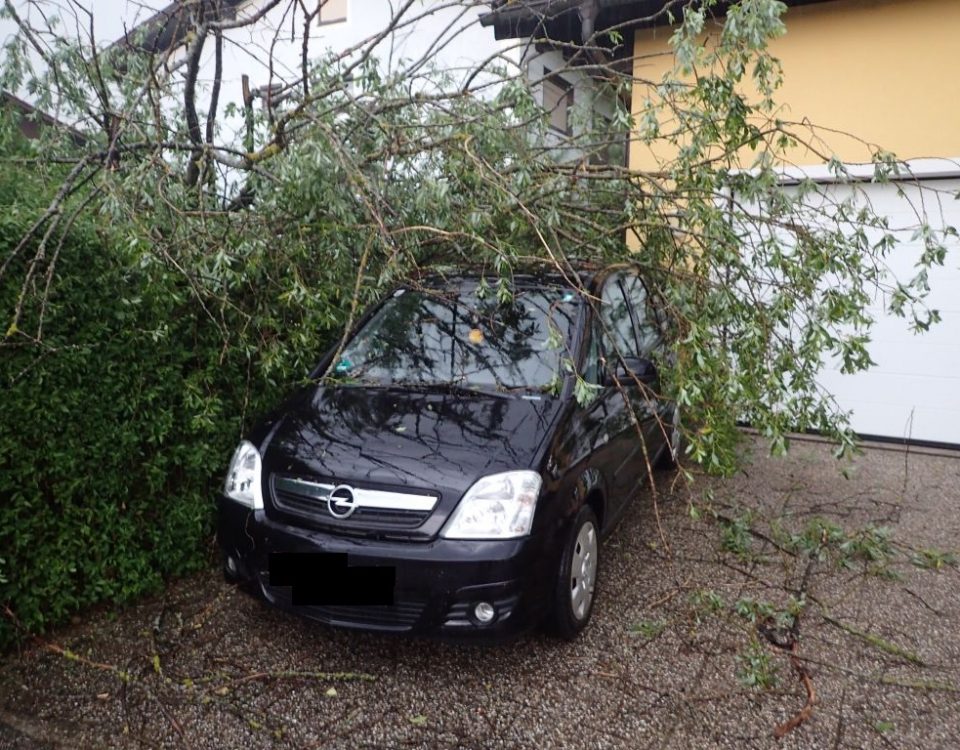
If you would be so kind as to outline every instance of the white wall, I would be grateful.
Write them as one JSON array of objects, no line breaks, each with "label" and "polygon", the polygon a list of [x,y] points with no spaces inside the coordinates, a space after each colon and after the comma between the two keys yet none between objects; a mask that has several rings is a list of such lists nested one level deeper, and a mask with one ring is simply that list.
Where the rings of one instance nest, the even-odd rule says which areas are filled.
[{"label": "white wall", "polygon": [[[402,17],[407,20],[375,46],[374,53],[384,69],[403,70],[413,61],[424,58],[451,73],[460,84],[476,65],[501,52],[510,60],[519,61],[515,41],[496,42],[492,29],[479,26],[479,14],[488,10],[487,4],[473,0],[418,0]],[[221,104],[242,102],[241,77],[248,74],[252,89],[269,84],[294,84],[301,76],[301,55],[304,32],[303,13],[295,2],[281,2],[254,25],[226,32],[224,44]],[[19,13],[39,28],[45,25],[44,17],[60,17],[59,29],[89,41],[89,19],[73,5],[82,6],[94,14],[94,38],[98,46],[105,47],[167,5],[167,0],[14,0]],[[388,26],[393,15],[393,8],[403,4],[395,0],[347,0],[347,21],[340,23],[310,24],[310,58],[315,60],[330,51],[339,52],[359,45]],[[208,87],[213,78],[214,64],[213,42],[209,40],[204,50],[199,77],[202,86]],[[11,19],[0,19],[0,39],[7,40],[17,27]],[[241,7],[239,17],[251,16],[263,3],[252,0]],[[28,91],[19,91],[18,95],[29,99]]]},{"label": "white wall", "polygon": [[[861,434],[942,442],[960,445],[960,248],[954,239],[949,241],[945,266],[931,269],[929,279],[931,291],[926,304],[940,312],[942,320],[928,331],[915,334],[909,330],[908,322],[885,312],[890,300],[888,294],[878,294],[869,310],[877,320],[868,350],[876,366],[865,372],[847,375],[841,373],[835,363],[820,374],[819,382],[834,394],[842,408],[853,410],[852,427]],[[923,212],[931,228],[960,227],[960,202],[953,197],[960,193],[960,179],[939,179],[917,183],[867,184],[860,186],[876,213],[887,216],[900,241],[885,260],[890,271],[903,282],[913,277],[924,243],[913,234],[919,223],[918,212]],[[850,190],[837,185],[830,191],[840,194]]]},{"label": "white wall", "polygon": [[[593,113],[598,113],[612,120],[616,109],[616,98],[611,89],[600,84],[583,71],[569,64],[560,51],[552,50],[537,52],[531,48],[523,49],[522,66],[526,77],[533,89],[536,99],[542,106],[546,106],[542,84],[547,70],[551,74],[556,73],[574,88],[574,106],[571,121],[573,134],[578,135],[595,127],[591,121]],[[578,159],[582,154],[576,149],[564,149],[558,157],[562,160]],[[562,148],[565,139],[561,134],[550,132],[548,136],[551,146]]]},{"label": "white wall", "polygon": [[[828,231],[838,229],[832,218],[839,203],[851,201],[850,216],[860,207],[869,208],[876,216],[885,217],[896,244],[878,265],[887,274],[882,289],[875,290],[865,312],[874,321],[866,349],[875,366],[857,373],[843,373],[838,358],[828,358],[817,377],[817,384],[834,396],[840,409],[851,412],[851,426],[860,435],[960,444],[960,240],[955,236],[942,237],[941,233],[949,227],[960,227],[960,201],[953,198],[960,193],[960,170],[955,162],[944,160],[918,160],[907,165],[914,179],[885,183],[871,182],[872,166],[851,166],[849,174],[864,181],[849,184],[829,183],[831,175],[825,167],[787,170],[787,178],[809,177],[820,181],[817,192],[806,197],[804,221],[815,227],[820,220]],[[908,283],[916,274],[924,243],[918,232],[924,222],[943,240],[947,250],[944,266],[933,266],[929,272],[930,293],[924,304],[940,313],[941,321],[924,333],[911,330],[911,320],[889,313],[894,282]],[[878,242],[884,233],[873,227],[859,227],[853,221],[845,226],[850,233],[862,228],[871,244]],[[746,226],[743,230],[757,237],[756,231]],[[785,232],[780,238],[790,241]]]},{"label": "white wall", "polygon": [[[477,64],[496,53],[502,46],[493,39],[492,31],[479,25],[478,18],[482,6],[471,0],[421,0],[404,15],[400,27],[375,46],[373,53],[386,70],[405,70],[411,62],[424,58],[453,74],[460,83]],[[224,90],[229,97],[239,99],[241,75],[248,74],[254,87],[271,83],[293,83],[301,77],[301,53],[303,37],[303,16],[298,8],[283,2],[255,25],[229,32],[224,46]],[[317,58],[329,51],[337,53],[361,44],[387,27],[393,15],[392,3],[382,0],[349,0],[346,22],[312,26],[310,30],[311,57]],[[207,81],[213,76],[213,52],[210,48],[204,55],[202,70]],[[242,13],[249,14],[255,10],[257,3],[253,1]],[[273,57],[273,71],[267,63]]]}]

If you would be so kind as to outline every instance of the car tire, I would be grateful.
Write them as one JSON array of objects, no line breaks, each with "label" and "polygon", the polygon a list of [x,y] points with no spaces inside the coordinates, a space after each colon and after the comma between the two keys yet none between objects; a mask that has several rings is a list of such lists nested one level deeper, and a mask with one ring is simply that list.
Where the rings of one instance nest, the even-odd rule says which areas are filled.
[{"label": "car tire", "polygon": [[572,521],[560,562],[554,594],[551,628],[554,634],[565,640],[574,640],[587,625],[591,616],[595,599],[597,576],[599,569],[599,523],[592,508],[586,505],[581,508]]},{"label": "car tire", "polygon": [[681,414],[678,406],[674,405],[669,422],[664,425],[667,433],[667,441],[661,451],[654,467],[659,470],[669,470],[677,467],[683,444],[683,439],[681,423]]}]

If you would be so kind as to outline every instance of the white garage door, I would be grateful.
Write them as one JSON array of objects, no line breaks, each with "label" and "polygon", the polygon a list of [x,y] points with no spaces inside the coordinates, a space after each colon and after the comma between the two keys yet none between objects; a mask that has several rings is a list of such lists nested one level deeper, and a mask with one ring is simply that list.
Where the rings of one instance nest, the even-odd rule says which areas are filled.
[{"label": "white garage door", "polygon": [[[873,309],[878,322],[873,329],[870,353],[877,366],[863,373],[845,375],[834,369],[825,369],[819,382],[835,395],[842,408],[852,410],[852,426],[861,435],[911,439],[960,445],[960,252],[956,240],[951,240],[945,266],[931,270],[929,306],[940,311],[942,322],[925,333],[915,334],[910,331],[906,320],[884,314],[884,299],[876,299]],[[859,186],[871,202],[876,213],[890,217],[891,227],[903,230],[902,241],[887,258],[890,269],[902,280],[910,279],[915,273],[914,266],[922,251],[922,241],[910,239],[918,221],[916,211],[919,206],[925,210],[928,223],[936,229],[946,225],[960,228],[960,200],[953,199],[960,191],[960,179],[929,179],[918,186],[905,183],[882,185],[863,184]]]}]

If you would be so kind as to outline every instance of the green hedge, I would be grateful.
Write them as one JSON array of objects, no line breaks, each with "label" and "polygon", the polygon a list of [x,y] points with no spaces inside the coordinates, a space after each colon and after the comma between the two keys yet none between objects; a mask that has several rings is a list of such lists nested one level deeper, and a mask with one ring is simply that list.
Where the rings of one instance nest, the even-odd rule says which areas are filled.
[{"label": "green hedge", "polygon": [[[102,237],[90,227],[76,227],[61,250],[53,293],[47,305],[42,346],[12,345],[27,342],[24,336],[8,336],[0,353],[0,606],[8,606],[25,629],[39,633],[79,609],[100,601],[122,602],[160,587],[165,579],[203,568],[213,556],[212,498],[243,422],[261,404],[247,403],[246,388],[268,399],[277,397],[266,384],[248,380],[251,369],[241,346],[225,349],[220,327],[195,302],[183,276],[159,263],[144,264],[117,248],[105,247]],[[23,188],[8,176],[0,184],[0,258],[5,258],[37,214],[38,200],[24,202]],[[24,276],[25,258],[0,283],[5,329]],[[0,651],[15,642],[19,632],[8,617],[0,617]],[[36,324],[40,304],[33,297],[21,328],[27,332]]]}]

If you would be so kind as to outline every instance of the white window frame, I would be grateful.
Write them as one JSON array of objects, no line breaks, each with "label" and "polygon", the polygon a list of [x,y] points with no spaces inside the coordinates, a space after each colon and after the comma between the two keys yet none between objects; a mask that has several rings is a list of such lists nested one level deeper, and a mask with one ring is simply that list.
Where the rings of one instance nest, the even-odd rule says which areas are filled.
[{"label": "white window frame", "polygon": [[[550,120],[550,128],[555,132],[569,136],[573,136],[572,117],[575,100],[574,85],[560,75],[555,74],[549,69],[545,67],[541,86],[542,98],[542,105],[548,113]],[[548,87],[554,88],[559,95],[555,97],[556,101],[552,104],[548,103]],[[554,122],[554,118],[561,110],[564,116],[565,127],[561,128]]]},{"label": "white window frame", "polygon": [[[345,23],[349,20],[349,12],[350,0],[319,0],[320,4],[317,16],[317,26],[324,26]],[[331,12],[335,12],[339,14],[332,18],[328,17]],[[330,10],[327,9],[329,5]]]}]

